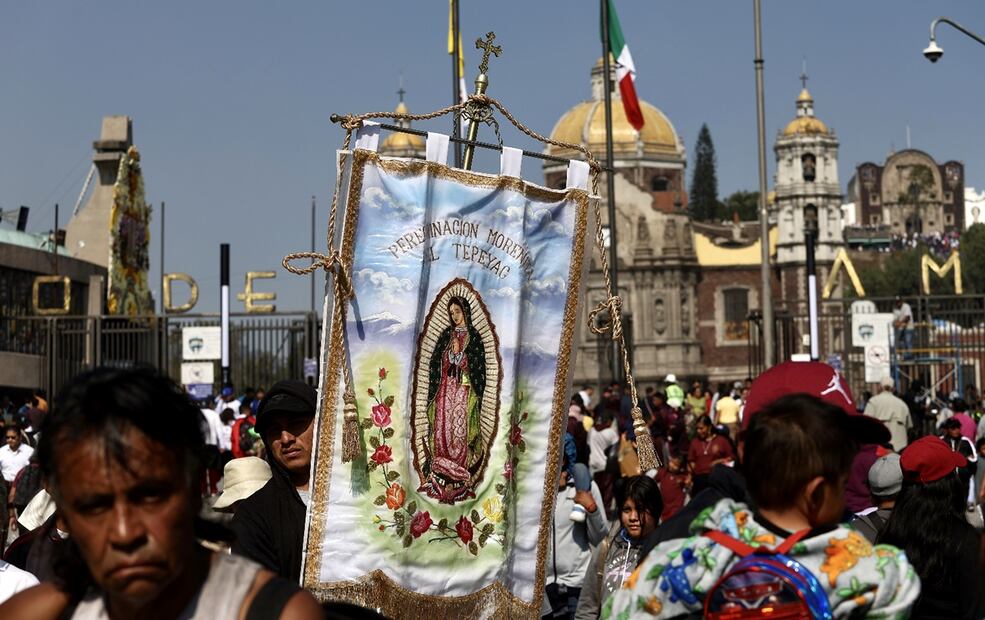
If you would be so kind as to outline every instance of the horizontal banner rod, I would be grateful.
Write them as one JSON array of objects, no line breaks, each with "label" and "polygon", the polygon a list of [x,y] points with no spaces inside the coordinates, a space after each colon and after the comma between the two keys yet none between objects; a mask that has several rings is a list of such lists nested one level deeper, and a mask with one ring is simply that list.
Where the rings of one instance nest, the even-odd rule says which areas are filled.
[{"label": "horizontal banner rod", "polygon": [[[495,144],[478,141],[471,141],[467,139],[453,136],[449,136],[449,140],[454,143],[459,143],[465,145],[471,145],[482,148],[498,151],[502,152],[502,146]],[[541,153],[524,150],[522,152],[524,156],[566,164],[573,160],[568,158],[564,158]],[[379,124],[382,129],[425,137],[427,136],[429,132],[387,124]],[[331,122],[338,123],[342,121],[344,117],[334,113],[330,118]],[[601,166],[600,170],[608,172],[612,170],[605,166]]]}]

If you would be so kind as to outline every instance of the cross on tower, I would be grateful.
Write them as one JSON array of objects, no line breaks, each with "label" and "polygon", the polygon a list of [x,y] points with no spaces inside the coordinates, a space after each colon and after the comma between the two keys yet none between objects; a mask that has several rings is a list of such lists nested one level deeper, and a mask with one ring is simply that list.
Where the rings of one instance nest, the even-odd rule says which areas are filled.
[{"label": "cross on tower", "polygon": [[806,57],[802,64],[802,72],[799,78],[801,80],[803,89],[806,90],[806,86],[808,79],[806,68]]},{"label": "cross on tower", "polygon": [[397,92],[399,98],[399,102],[403,102],[404,100],[404,95],[406,94],[406,90],[401,85]]},{"label": "cross on tower", "polygon": [[488,69],[488,63],[490,54],[499,57],[502,51],[502,47],[493,45],[496,34],[491,31],[487,33],[485,41],[481,39],[476,39],[476,48],[483,50],[483,56],[482,61],[479,66],[479,70],[481,74],[485,74]]}]

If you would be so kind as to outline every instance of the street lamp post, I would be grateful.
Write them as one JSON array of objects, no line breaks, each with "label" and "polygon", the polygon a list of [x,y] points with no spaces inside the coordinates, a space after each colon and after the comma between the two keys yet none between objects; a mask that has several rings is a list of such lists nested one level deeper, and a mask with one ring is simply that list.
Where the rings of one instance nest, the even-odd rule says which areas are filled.
[{"label": "street lamp post", "polygon": [[942,16],[935,19],[931,22],[930,29],[930,39],[928,47],[923,50],[923,54],[930,62],[935,63],[943,56],[943,49],[937,45],[936,38],[936,29],[939,23],[945,23],[985,46],[985,38],[970,30],[950,19]]},{"label": "street lamp post", "polygon": [[769,220],[767,197],[767,178],[764,93],[762,40],[761,23],[761,0],[753,0],[754,14],[754,34],[755,56],[754,60],[756,92],[759,183],[759,201],[758,206],[759,214],[761,249],[761,292],[763,321],[762,340],[764,369],[768,369],[773,366],[775,360],[774,337],[775,331],[770,267]]},{"label": "street lamp post", "polygon": [[808,303],[810,346],[810,355],[812,360],[818,360],[820,355],[819,346],[819,326],[817,288],[815,260],[815,244],[818,234],[818,210],[814,204],[809,204],[804,207],[804,225]]}]

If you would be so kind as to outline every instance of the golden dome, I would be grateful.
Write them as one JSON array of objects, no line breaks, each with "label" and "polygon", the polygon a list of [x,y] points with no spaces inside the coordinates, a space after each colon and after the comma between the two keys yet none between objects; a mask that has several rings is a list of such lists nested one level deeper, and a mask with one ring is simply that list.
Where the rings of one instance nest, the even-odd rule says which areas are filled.
[{"label": "golden dome", "polygon": [[[636,154],[638,143],[644,154],[680,154],[677,134],[667,117],[656,107],[644,101],[639,101],[645,122],[641,132],[637,132],[628,121],[621,101],[617,98],[612,99],[612,120],[613,150],[615,154]],[[605,120],[604,103],[600,101],[587,101],[576,105],[560,118],[550,136],[553,140],[583,145],[598,156],[605,152]],[[558,156],[573,156],[569,149],[551,146],[548,152]]]},{"label": "golden dome", "polygon": [[[380,152],[385,154],[395,152],[401,152],[415,150],[424,151],[425,147],[425,140],[420,136],[413,134],[402,132],[393,131],[383,140],[379,148]],[[408,114],[409,110],[404,102],[400,101],[395,109],[395,113],[400,114]],[[399,121],[395,124],[410,126],[409,121]]]},{"label": "golden dome", "polygon": [[806,88],[803,88],[797,99],[797,102],[814,102],[812,97]]},{"label": "golden dome", "polygon": [[789,123],[783,131],[783,135],[790,136],[800,134],[825,134],[829,133],[825,124],[818,118],[811,116],[804,116],[796,118]]}]

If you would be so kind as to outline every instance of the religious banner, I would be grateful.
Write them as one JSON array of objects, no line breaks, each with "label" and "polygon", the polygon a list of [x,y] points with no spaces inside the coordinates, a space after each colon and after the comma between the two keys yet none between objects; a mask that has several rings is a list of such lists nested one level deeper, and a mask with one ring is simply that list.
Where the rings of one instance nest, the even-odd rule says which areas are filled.
[{"label": "religious banner", "polygon": [[110,217],[110,252],[108,266],[107,309],[109,314],[134,317],[153,313],[153,303],[148,284],[150,207],[145,201],[143,180],[137,148],[131,146],[121,158],[116,182],[113,188],[113,201]]},{"label": "religious banner", "polygon": [[[341,236],[341,262],[353,290],[337,287],[326,316],[311,506],[305,552],[304,585],[324,600],[344,600],[379,609],[391,617],[539,617],[562,454],[561,436],[568,406],[572,342],[582,282],[588,208],[595,199],[576,178],[588,179],[588,166],[572,161],[568,189],[550,189],[523,181],[517,174],[489,175],[451,168],[439,162],[387,158],[359,147],[349,155],[351,170]],[[344,412],[347,368],[359,423],[346,430]],[[347,463],[342,457],[347,432],[358,433],[358,457]]]}]

